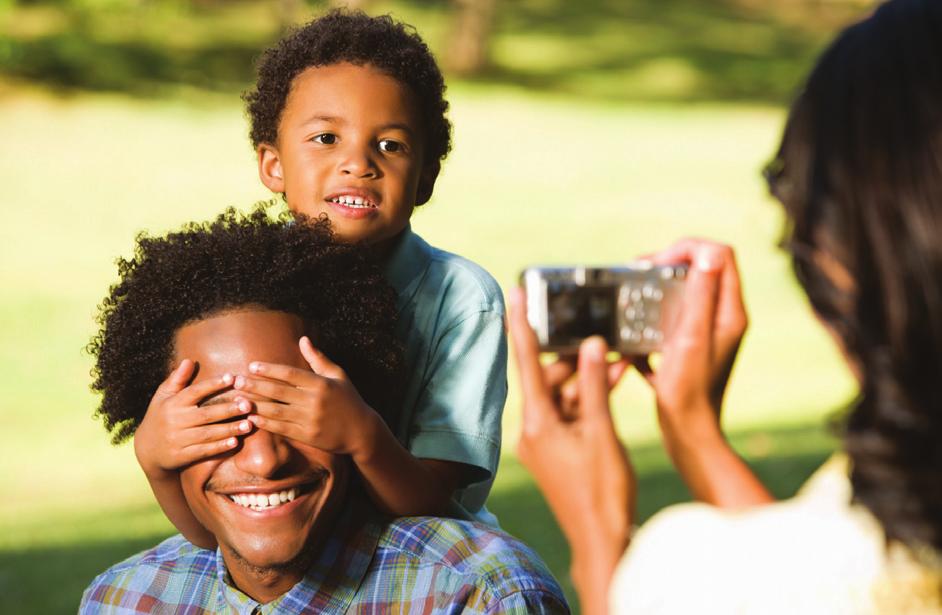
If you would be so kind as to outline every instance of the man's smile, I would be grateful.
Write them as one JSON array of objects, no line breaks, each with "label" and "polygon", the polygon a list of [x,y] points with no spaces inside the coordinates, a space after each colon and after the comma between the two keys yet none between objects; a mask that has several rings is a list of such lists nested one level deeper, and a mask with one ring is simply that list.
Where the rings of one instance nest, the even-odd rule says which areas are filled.
[{"label": "man's smile", "polygon": [[229,494],[228,497],[235,503],[243,507],[259,511],[274,508],[280,506],[285,503],[293,501],[297,497],[298,491],[295,487],[291,489],[268,493],[253,493]]},{"label": "man's smile", "polygon": [[207,485],[206,491],[214,494],[226,501],[248,511],[261,512],[285,509],[280,511],[285,513],[297,506],[292,505],[320,492],[327,478],[327,473],[325,472],[302,482],[294,481],[293,485],[273,485],[269,486],[253,485],[238,485],[224,488],[211,484]]}]

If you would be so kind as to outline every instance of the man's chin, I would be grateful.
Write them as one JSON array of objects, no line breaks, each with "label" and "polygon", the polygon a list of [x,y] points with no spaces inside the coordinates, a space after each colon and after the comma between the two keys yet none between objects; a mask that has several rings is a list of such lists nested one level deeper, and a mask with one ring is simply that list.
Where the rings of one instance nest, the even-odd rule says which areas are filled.
[{"label": "man's chin", "polygon": [[240,550],[228,544],[223,549],[224,555],[231,556],[233,562],[227,562],[227,566],[231,568],[233,564],[256,575],[279,574],[293,572],[304,572],[309,566],[313,558],[314,550],[311,545],[304,545],[294,553],[273,553],[266,551],[260,553],[250,548]]}]

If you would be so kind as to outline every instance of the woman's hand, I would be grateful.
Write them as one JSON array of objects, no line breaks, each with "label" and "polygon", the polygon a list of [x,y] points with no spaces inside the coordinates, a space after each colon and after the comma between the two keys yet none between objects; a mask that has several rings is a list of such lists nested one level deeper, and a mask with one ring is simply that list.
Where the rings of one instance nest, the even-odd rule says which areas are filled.
[{"label": "woman's hand", "polygon": [[720,416],[723,397],[748,320],[742,296],[740,280],[733,251],[729,246],[699,239],[684,239],[668,249],[647,258],[658,264],[688,264],[689,268],[678,321],[663,346],[658,370],[653,372],[645,357],[635,362],[655,391],[659,421],[668,453],[696,498],[715,505],[737,507],[772,501],[771,495],[729,446],[721,431]]},{"label": "woman's hand", "polygon": [[624,362],[606,364],[606,344],[600,338],[591,338],[582,343],[574,376],[575,387],[569,383],[575,369],[571,362],[563,361],[544,367],[540,365],[538,342],[526,319],[524,291],[515,288],[511,295],[511,313],[510,324],[524,399],[522,432],[518,446],[518,457],[533,475],[569,542],[573,553],[572,572],[585,613],[604,613],[611,576],[628,542],[634,511],[635,478],[627,454],[619,441],[610,415],[608,396],[611,388],[624,371]]},{"label": "woman's hand", "polygon": [[655,391],[660,419],[666,435],[697,431],[718,431],[722,400],[742,338],[746,330],[748,321],[742,297],[740,281],[733,250],[728,246],[703,240],[685,239],[667,249],[648,258],[658,264],[687,264],[689,268],[678,321],[662,348],[660,366],[655,374],[644,359],[636,363]]}]

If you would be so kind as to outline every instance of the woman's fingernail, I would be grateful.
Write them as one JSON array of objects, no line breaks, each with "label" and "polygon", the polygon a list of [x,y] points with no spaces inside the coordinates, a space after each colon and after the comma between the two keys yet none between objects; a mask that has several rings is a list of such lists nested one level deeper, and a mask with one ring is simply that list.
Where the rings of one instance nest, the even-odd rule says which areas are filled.
[{"label": "woman's fingernail", "polygon": [[597,336],[593,336],[585,340],[584,344],[584,348],[588,359],[594,362],[599,362],[603,361],[606,353],[606,345],[603,339]]},{"label": "woman's fingernail", "polygon": [[240,375],[235,378],[234,384],[235,388],[241,388],[245,386],[246,381],[244,377]]},{"label": "woman's fingernail", "polygon": [[255,373],[259,373],[263,370],[262,365],[258,362],[251,362],[249,366],[249,368],[250,372]]},{"label": "woman's fingernail", "polygon": [[250,423],[247,421],[242,421],[239,425],[239,430],[243,432],[248,432],[250,428]]},{"label": "woman's fingernail", "polygon": [[222,376],[222,382],[227,385],[231,385],[233,381],[233,377],[232,374],[227,373]]},{"label": "woman's fingernail", "polygon": [[701,271],[708,272],[712,272],[718,270],[720,267],[721,263],[718,255],[712,253],[707,252],[698,254],[694,262],[695,268]]},{"label": "woman's fingernail", "polygon": [[237,443],[237,439],[235,437],[231,437],[226,441],[226,445],[231,448],[231,447],[235,447]]}]

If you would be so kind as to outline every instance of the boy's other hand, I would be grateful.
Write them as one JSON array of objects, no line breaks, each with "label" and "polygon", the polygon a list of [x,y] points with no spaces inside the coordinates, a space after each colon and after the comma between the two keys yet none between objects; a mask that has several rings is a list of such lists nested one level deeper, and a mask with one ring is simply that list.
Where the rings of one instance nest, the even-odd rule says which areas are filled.
[{"label": "boy's other hand", "polygon": [[197,367],[193,361],[185,358],[159,387],[152,398],[145,415],[135,434],[134,441],[135,454],[146,475],[153,478],[160,478],[198,460],[230,450],[237,445],[237,436],[246,434],[252,429],[248,420],[231,421],[227,420],[246,414],[252,406],[244,399],[200,406],[200,401],[233,385],[234,378],[229,374],[191,384]]},{"label": "boy's other hand", "polygon": [[267,400],[252,402],[256,412],[247,417],[256,427],[284,436],[331,453],[350,455],[355,458],[371,454],[370,432],[380,417],[362,398],[344,371],[313,346],[312,342],[305,336],[298,341],[301,353],[310,366],[310,371],[286,365],[253,361],[248,368],[253,376],[235,378],[234,386],[238,390],[253,393]]}]

